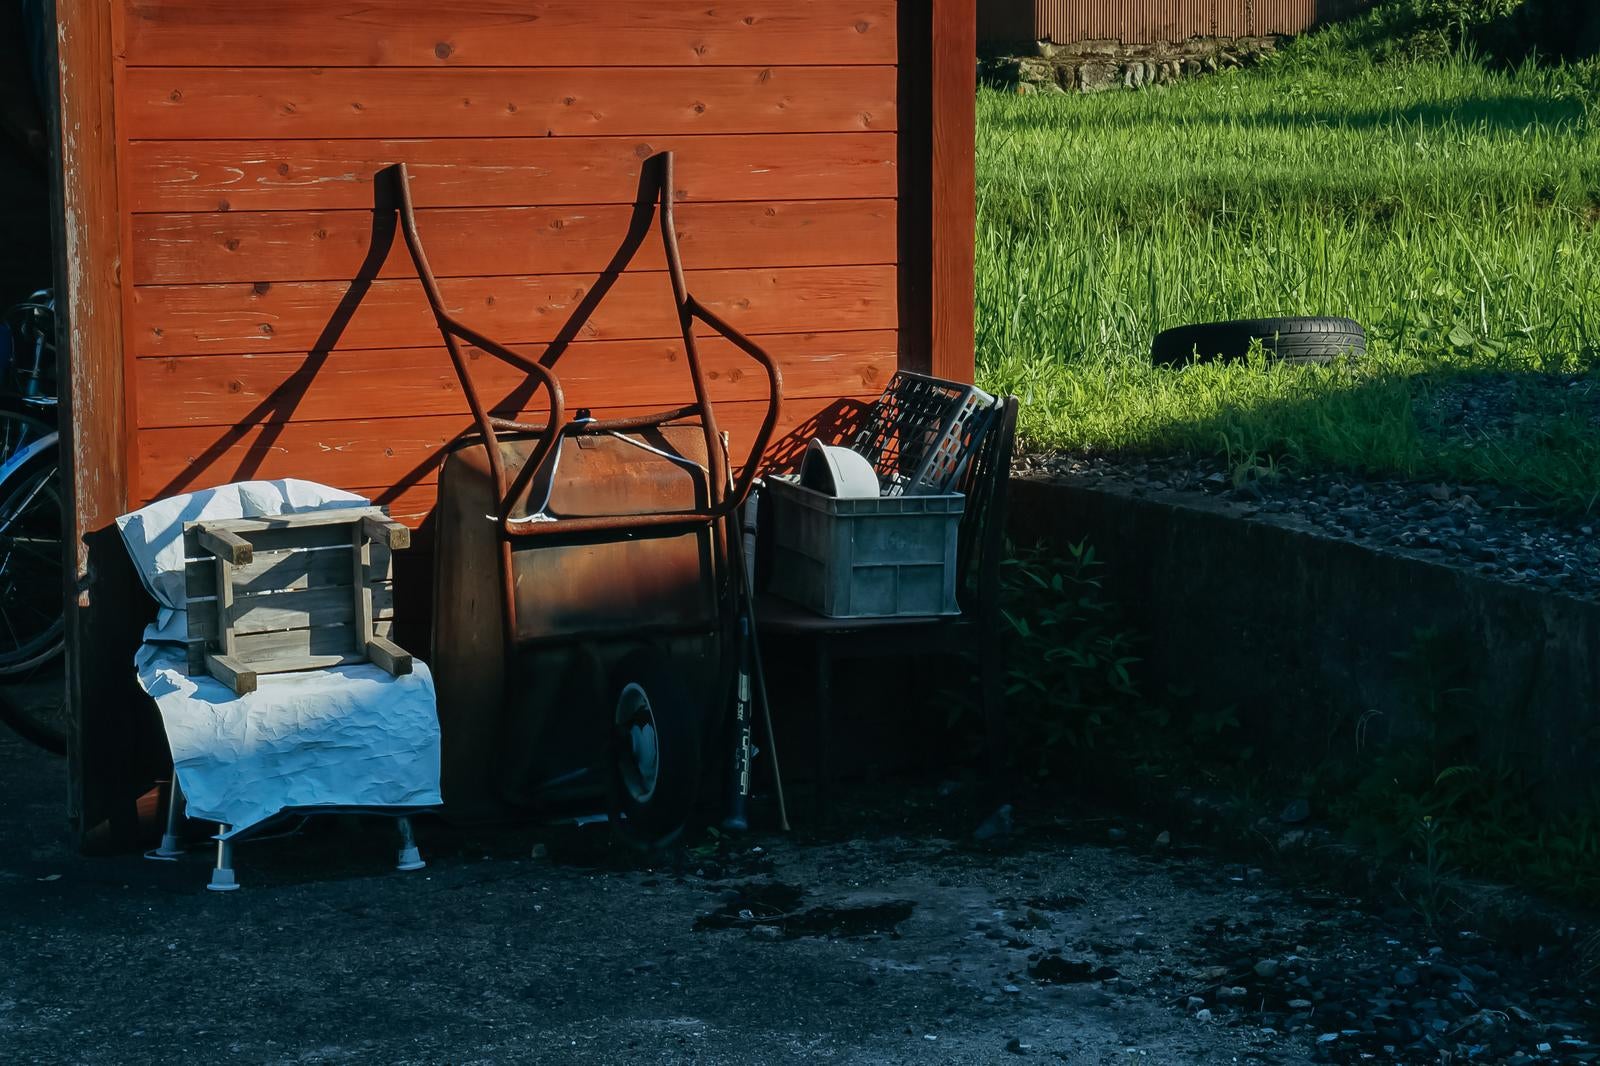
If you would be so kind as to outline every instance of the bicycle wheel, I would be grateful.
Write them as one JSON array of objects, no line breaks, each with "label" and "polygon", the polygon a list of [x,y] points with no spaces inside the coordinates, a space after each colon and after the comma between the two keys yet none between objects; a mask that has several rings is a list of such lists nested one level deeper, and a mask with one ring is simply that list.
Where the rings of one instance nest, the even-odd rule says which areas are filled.
[{"label": "bicycle wheel", "polygon": [[64,633],[63,518],[59,470],[51,454],[40,464],[23,467],[0,483],[0,677],[11,677],[35,668],[62,652]]},{"label": "bicycle wheel", "polygon": [[15,398],[0,399],[0,470],[17,453],[55,431],[54,427],[43,419],[11,405],[16,403]]}]

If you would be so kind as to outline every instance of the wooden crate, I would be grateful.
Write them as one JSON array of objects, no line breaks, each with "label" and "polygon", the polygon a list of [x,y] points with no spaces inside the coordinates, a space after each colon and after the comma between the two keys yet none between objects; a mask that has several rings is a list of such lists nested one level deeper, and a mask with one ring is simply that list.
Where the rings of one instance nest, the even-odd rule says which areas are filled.
[{"label": "wooden crate", "polygon": [[350,507],[264,518],[193,522],[184,525],[189,646],[188,672],[193,676],[211,675],[241,695],[256,690],[258,675],[317,669],[369,661],[396,677],[411,672],[411,656],[390,640],[393,624],[392,551],[409,547],[410,531],[379,508]]}]

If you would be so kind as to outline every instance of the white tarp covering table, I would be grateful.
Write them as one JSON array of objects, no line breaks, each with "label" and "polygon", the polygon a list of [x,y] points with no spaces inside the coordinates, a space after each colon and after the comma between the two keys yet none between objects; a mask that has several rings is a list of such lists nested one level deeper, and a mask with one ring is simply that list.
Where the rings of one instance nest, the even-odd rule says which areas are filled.
[{"label": "white tarp covering table", "polygon": [[395,678],[371,664],[261,676],[257,690],[242,697],[211,677],[188,677],[184,648],[160,638],[184,633],[182,524],[203,519],[257,517],[369,504],[365,499],[306,481],[246,482],[163,500],[117,520],[146,585],[162,605],[163,623],[150,628],[135,658],[139,682],[159,708],[189,816],[229,825],[228,837],[237,835],[280,813],[338,809],[380,809],[395,813],[440,805],[440,737],[432,678],[424,662],[413,659],[413,673]]},{"label": "white tarp covering table", "polygon": [[215,678],[186,676],[184,651],[146,644],[137,656],[139,682],[160,709],[189,816],[228,825],[231,837],[283,811],[306,813],[316,808],[426,808],[439,806],[440,742],[432,680],[425,664],[414,660],[412,674],[394,678],[372,664],[261,676],[257,690],[241,697]]}]

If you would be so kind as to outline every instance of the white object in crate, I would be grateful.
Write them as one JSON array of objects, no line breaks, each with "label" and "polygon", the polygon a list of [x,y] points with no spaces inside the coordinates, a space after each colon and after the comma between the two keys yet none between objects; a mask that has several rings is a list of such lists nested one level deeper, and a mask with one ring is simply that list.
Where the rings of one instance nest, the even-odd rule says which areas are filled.
[{"label": "white object in crate", "polygon": [[826,445],[820,439],[814,438],[809,443],[802,464],[800,479],[801,485],[839,499],[854,499],[875,498],[881,494],[877,474],[869,460],[847,447]]},{"label": "white object in crate", "polygon": [[960,614],[955,588],[958,529],[966,498],[960,493],[841,499],[804,487],[790,475],[767,478],[773,509],[775,557],[772,586],[774,593],[832,618],[943,616]]}]

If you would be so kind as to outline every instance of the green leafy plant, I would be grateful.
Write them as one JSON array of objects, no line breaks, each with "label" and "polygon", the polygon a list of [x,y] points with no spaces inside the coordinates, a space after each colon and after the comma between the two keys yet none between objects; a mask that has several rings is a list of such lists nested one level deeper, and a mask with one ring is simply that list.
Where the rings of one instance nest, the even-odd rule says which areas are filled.
[{"label": "green leafy plant", "polygon": [[1407,899],[1418,913],[1430,933],[1436,933],[1446,910],[1453,902],[1450,891],[1450,876],[1452,872],[1448,863],[1448,850],[1442,823],[1430,815],[1425,815],[1414,825],[1413,836],[1420,854],[1415,876],[1409,890],[1403,885],[1397,885],[1397,890],[1403,899]]},{"label": "green leafy plant", "polygon": [[695,858],[703,860],[712,858],[719,854],[724,841],[724,835],[716,826],[707,826],[705,830],[705,840],[688,850]]},{"label": "green leafy plant", "polygon": [[1404,666],[1409,697],[1414,703],[1416,730],[1375,744],[1368,739],[1376,715],[1363,715],[1358,723],[1358,767],[1354,781],[1335,775],[1323,784],[1329,806],[1355,839],[1374,847],[1381,856],[1417,863],[1418,873],[1401,892],[1428,922],[1437,921],[1447,900],[1447,874],[1455,869],[1520,881],[1587,902],[1600,901],[1600,794],[1570,813],[1551,814],[1542,809],[1526,776],[1504,765],[1485,765],[1477,723],[1487,720],[1472,683],[1471,665],[1450,635],[1428,628],[1415,633],[1412,647],[1394,656]]},{"label": "green leafy plant", "polygon": [[1453,34],[1457,40],[1464,39],[1469,30],[1509,17],[1529,6],[1531,0],[1409,0],[1419,23],[1442,34]]},{"label": "green leafy plant", "polygon": [[1566,42],[1557,39],[1572,25],[1561,18],[1560,6],[1571,4],[1571,0],[1385,0],[1364,16],[1355,20],[1354,33],[1346,29],[1345,36],[1369,40],[1379,54],[1431,59],[1474,48],[1500,59],[1513,60],[1530,53],[1559,51]]},{"label": "green leafy plant", "polygon": [[1092,749],[1115,724],[1118,714],[1130,708],[1139,694],[1130,669],[1138,662],[1131,633],[1118,627],[1113,609],[1102,591],[1094,549],[1081,541],[1059,556],[1043,545],[1011,553],[1002,565],[1003,615],[1010,632],[1007,693],[1012,719],[1023,734],[1017,750],[1034,752],[1039,760],[1036,770],[1045,771],[1063,748]]}]

